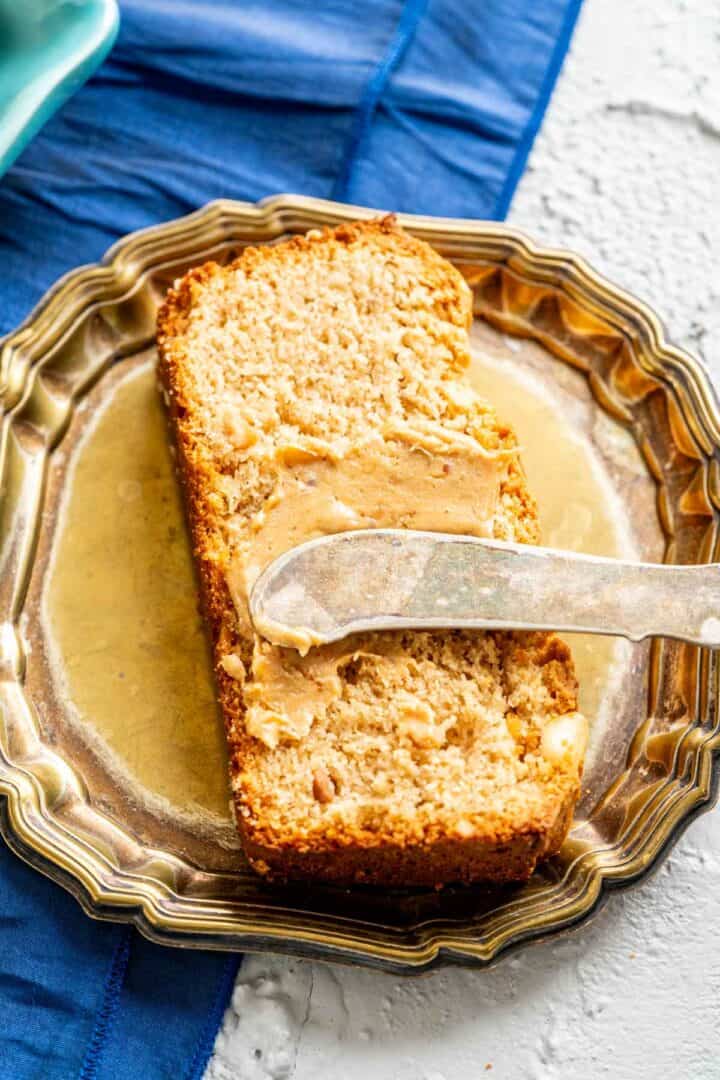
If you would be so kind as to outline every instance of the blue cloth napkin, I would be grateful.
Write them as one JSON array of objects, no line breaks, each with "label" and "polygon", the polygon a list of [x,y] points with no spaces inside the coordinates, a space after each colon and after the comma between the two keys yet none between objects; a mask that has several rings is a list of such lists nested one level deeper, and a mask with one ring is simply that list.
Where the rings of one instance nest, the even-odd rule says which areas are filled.
[{"label": "blue cloth napkin", "polygon": [[[383,208],[464,217],[501,218],[505,215],[569,43],[581,0],[363,0],[227,0],[125,0],[118,43],[99,73],[50,121],[0,184],[0,333],[13,329],[60,273],[99,257],[120,235],[177,216],[219,196],[253,200],[279,191],[311,194]],[[0,1077],[99,1080],[166,1077],[181,1080],[201,1076],[236,970],[234,958],[155,947],[125,927],[90,921],[67,894],[27,868],[0,844]]]}]

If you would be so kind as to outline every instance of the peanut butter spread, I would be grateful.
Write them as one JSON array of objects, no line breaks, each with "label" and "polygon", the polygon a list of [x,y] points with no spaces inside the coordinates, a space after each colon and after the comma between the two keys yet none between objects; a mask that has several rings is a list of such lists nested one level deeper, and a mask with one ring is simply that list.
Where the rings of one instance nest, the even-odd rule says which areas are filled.
[{"label": "peanut butter spread", "polygon": [[[275,454],[277,472],[274,489],[260,510],[250,518],[227,570],[226,579],[241,625],[249,631],[248,598],[254,582],[265,567],[286,550],[319,536],[354,529],[391,527],[490,536],[501,484],[516,449],[487,450],[469,435],[426,420],[415,424],[389,427],[361,443],[348,446],[341,454],[315,440],[279,446]],[[245,687],[247,731],[272,747],[281,739],[299,739],[308,733],[314,717],[340,694],[342,683],[336,671],[354,652],[347,642],[317,649],[302,658],[293,647],[309,644],[293,638],[282,649],[256,638],[252,666],[252,681]],[[229,656],[222,661],[226,671],[234,677],[245,678],[237,657]],[[414,710],[408,717],[409,729],[428,728],[428,718]],[[383,650],[382,638],[376,637],[375,649]]]}]

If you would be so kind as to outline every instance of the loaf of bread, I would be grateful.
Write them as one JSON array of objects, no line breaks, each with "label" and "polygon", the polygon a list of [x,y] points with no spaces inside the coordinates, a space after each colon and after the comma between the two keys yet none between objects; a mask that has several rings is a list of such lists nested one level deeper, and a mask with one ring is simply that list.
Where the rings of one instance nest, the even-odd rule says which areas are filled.
[{"label": "loaf of bread", "polygon": [[226,728],[236,817],[246,854],[256,870],[273,878],[410,886],[486,880],[502,882],[527,879],[538,860],[558,851],[568,829],[579,790],[585,735],[570,652],[556,634],[452,631],[358,634],[338,644],[310,649],[307,655],[272,645],[255,635],[247,613],[247,595],[261,569],[280,552],[316,535],[358,527],[415,527],[538,542],[537,512],[520,463],[515,435],[466,381],[473,297],[460,273],[436,252],[386,219],[312,232],[275,245],[249,249],[225,268],[211,262],[190,272],[170,290],[158,318],[159,369],[173,429]]}]

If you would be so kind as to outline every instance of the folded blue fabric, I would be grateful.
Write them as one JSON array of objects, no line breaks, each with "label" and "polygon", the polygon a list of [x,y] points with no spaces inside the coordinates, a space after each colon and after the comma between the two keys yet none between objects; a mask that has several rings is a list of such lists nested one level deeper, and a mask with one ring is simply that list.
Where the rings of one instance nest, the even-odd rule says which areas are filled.
[{"label": "folded blue fabric", "polygon": [[237,956],[166,948],[150,943],[129,926],[97,922],[86,917],[73,897],[20,861],[0,840],[0,1076],[4,1080],[165,1080],[198,1080],[202,1076],[240,963]]},{"label": "folded blue fabric", "polygon": [[[319,195],[381,208],[468,217],[504,217],[568,45],[581,0],[486,0],[481,4],[452,0],[248,0],[241,4],[216,0],[125,0],[118,43],[98,75],[55,116],[0,183],[0,255],[2,266],[0,333],[14,328],[58,275],[80,263],[97,259],[122,233],[183,214],[218,196],[253,200],[280,191]],[[0,848],[0,1000],[3,1012],[0,1078],[191,1078],[201,1075],[234,974],[235,962],[218,955],[160,949],[123,927],[89,921],[71,898]]]}]

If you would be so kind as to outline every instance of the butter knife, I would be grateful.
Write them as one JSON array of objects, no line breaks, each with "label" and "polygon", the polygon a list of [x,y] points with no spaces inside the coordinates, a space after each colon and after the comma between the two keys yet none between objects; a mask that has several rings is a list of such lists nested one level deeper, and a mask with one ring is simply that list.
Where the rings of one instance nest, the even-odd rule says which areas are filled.
[{"label": "butter knife", "polygon": [[311,646],[335,642],[354,632],[410,628],[420,630],[443,628],[554,630],[623,636],[637,642],[651,636],[669,637],[712,648],[720,648],[720,564],[682,566],[630,562],[470,536],[408,530],[381,529],[352,531],[320,537],[289,550],[264,569],[250,593],[250,616],[257,632],[273,643],[297,648],[303,655]]}]

